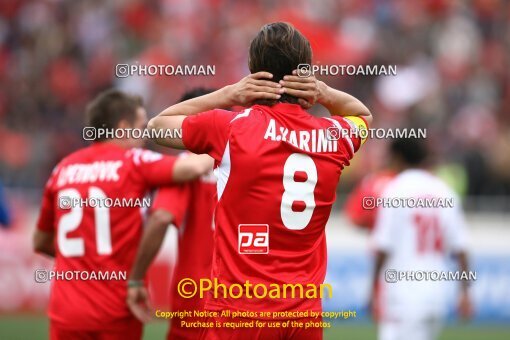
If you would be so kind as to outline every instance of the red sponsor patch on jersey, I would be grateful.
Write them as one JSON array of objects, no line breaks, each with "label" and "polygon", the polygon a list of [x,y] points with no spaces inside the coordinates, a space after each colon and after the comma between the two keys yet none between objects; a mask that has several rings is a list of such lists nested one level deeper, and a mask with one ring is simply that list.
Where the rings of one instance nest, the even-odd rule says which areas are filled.
[{"label": "red sponsor patch on jersey", "polygon": [[239,224],[238,241],[238,250],[240,254],[269,254],[269,226],[266,224]]}]

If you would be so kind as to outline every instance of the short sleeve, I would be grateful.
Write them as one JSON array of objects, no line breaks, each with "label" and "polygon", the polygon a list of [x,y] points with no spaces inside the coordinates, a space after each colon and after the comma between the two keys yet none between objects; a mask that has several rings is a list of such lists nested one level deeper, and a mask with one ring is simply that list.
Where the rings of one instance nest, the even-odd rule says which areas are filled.
[{"label": "short sleeve", "polygon": [[182,124],[182,139],[185,146],[189,151],[198,154],[208,154],[219,162],[221,159],[227,143],[230,131],[230,123],[238,113],[217,109],[209,111],[186,117]]},{"label": "short sleeve", "polygon": [[143,149],[131,149],[129,152],[135,166],[137,168],[148,188],[153,188],[161,186],[173,184],[173,169],[177,157],[174,156],[164,155],[160,153]]},{"label": "short sleeve", "polygon": [[176,227],[180,228],[185,218],[186,213],[188,209],[190,194],[190,183],[177,185],[159,188],[155,193],[153,202],[150,209],[151,212],[161,209],[170,213],[173,217],[173,222]]},{"label": "short sleeve", "polygon": [[340,143],[344,143],[346,147],[350,154],[350,158],[352,158],[356,152],[360,149],[361,145],[365,143],[367,135],[368,128],[368,124],[362,117],[358,116],[332,116],[327,118],[328,119],[333,122],[335,126],[338,131],[336,134]]}]

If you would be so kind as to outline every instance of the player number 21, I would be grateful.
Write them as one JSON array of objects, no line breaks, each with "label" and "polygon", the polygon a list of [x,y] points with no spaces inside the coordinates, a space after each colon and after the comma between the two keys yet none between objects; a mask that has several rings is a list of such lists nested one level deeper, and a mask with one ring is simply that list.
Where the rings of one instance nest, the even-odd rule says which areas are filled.
[{"label": "player number 21", "polygon": [[[284,192],[282,197],[280,210],[282,221],[285,227],[292,230],[302,230],[307,226],[311,219],[316,205],[314,197],[314,190],[317,183],[317,169],[315,164],[311,157],[304,154],[294,153],[289,156],[286,161],[283,170],[283,180]],[[303,211],[293,211],[293,205],[296,202],[302,202],[306,205]],[[296,177],[296,173],[305,173],[307,178],[299,182]]]},{"label": "player number 21", "polygon": [[[69,212],[60,218],[58,228],[58,246],[61,254],[66,257],[83,256],[85,252],[84,238],[78,237],[69,238],[68,234],[78,228],[82,221],[83,215],[83,208],[80,206],[72,206]],[[100,255],[107,255],[112,253],[110,225],[110,218],[109,209],[101,205],[94,207],[94,218],[97,253]],[[63,197],[67,197],[72,200],[76,201],[81,199],[80,193],[75,189],[65,189],[58,192],[58,198]],[[103,200],[107,198],[106,194],[100,189],[96,187],[90,187],[88,193],[89,198],[91,198]]]}]

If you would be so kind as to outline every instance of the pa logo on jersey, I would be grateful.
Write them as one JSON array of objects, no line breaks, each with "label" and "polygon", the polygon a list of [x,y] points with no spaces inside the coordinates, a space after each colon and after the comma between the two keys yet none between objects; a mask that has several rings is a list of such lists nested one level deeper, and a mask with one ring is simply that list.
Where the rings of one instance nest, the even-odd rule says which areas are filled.
[{"label": "pa logo on jersey", "polygon": [[240,224],[238,228],[238,252],[241,254],[269,254],[269,226],[266,224]]}]

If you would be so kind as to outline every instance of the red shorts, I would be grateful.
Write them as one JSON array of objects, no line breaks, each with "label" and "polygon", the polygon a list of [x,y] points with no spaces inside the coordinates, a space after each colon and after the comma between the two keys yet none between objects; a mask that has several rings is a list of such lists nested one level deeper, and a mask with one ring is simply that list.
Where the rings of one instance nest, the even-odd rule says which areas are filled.
[{"label": "red shorts", "polygon": [[139,340],[142,338],[143,324],[137,320],[133,319],[125,323],[121,329],[115,330],[106,330],[94,331],[74,329],[62,328],[50,320],[50,340]]},{"label": "red shorts", "polygon": [[[235,329],[223,327],[213,327],[209,328],[201,328],[199,340],[223,340],[227,339],[232,340],[256,340],[260,339],[303,340],[323,340],[323,329],[321,328],[287,327],[270,328],[270,327],[237,328]],[[267,323],[277,321],[284,322],[289,320],[259,320],[243,318],[238,318],[234,319],[217,317],[219,318],[209,317],[211,318],[206,318],[205,322],[210,322],[214,323],[219,322],[223,325],[223,322],[234,322],[238,321],[247,322],[256,322],[258,321]],[[304,319],[293,319],[289,321],[296,321],[305,323],[311,320],[309,317]],[[317,318],[312,320],[317,322]]]}]

